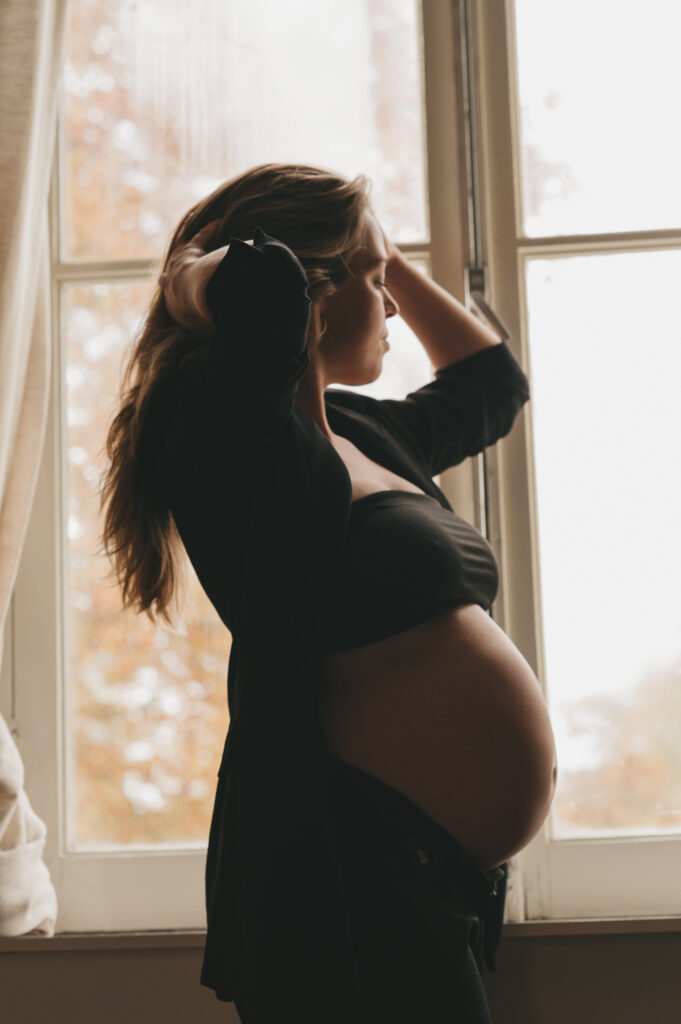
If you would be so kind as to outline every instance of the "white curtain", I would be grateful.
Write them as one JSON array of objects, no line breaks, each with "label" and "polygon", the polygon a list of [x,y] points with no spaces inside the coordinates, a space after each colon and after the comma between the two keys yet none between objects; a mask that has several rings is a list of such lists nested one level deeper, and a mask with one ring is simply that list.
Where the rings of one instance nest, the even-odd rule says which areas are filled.
[{"label": "white curtain", "polygon": [[[58,91],[62,63],[66,0],[1,0],[0,5],[0,663],[2,658],[3,633],[30,515],[45,434],[51,368],[49,259],[47,203],[55,134]],[[46,833],[45,824],[32,808],[24,787],[24,765],[8,724],[0,716],[0,935],[54,934],[57,915],[57,895],[42,857]]]}]

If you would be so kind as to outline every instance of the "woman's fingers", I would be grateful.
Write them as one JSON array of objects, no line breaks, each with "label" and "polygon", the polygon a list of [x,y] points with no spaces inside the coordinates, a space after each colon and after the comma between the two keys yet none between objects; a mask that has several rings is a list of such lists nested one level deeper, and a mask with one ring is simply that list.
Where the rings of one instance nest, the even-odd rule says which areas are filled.
[{"label": "woman's fingers", "polygon": [[386,249],[389,263],[395,256],[399,255],[399,251],[395,245],[390,241],[382,227],[381,226],[381,231]]},{"label": "woman's fingers", "polygon": [[188,244],[196,245],[208,251],[208,244],[213,236],[220,221],[220,219],[215,219],[199,230],[192,238]]}]

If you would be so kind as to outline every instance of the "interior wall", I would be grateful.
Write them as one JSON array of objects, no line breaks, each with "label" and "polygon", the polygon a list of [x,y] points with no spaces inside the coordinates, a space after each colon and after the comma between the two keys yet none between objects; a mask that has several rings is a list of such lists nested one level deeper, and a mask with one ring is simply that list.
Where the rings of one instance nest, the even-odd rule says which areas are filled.
[{"label": "interior wall", "polygon": [[[494,1024],[600,1024],[604,1022],[678,1024],[681,1008],[681,933],[503,938],[497,954],[497,972],[483,974]],[[199,985],[202,949],[163,949],[4,952],[0,954],[0,1003],[2,1020],[11,1024],[122,1024],[148,1024],[152,1021],[175,1024],[199,1021],[203,1024],[240,1024],[234,1005],[219,1002],[212,991]],[[295,1020],[289,1009],[282,1012],[282,1021]]]},{"label": "interior wall", "polygon": [[607,1024],[643,1024],[648,1021],[658,1024],[677,1024],[681,1017],[681,932],[642,934],[515,937],[502,939],[496,958],[497,973],[485,973],[484,980],[494,1024]]}]

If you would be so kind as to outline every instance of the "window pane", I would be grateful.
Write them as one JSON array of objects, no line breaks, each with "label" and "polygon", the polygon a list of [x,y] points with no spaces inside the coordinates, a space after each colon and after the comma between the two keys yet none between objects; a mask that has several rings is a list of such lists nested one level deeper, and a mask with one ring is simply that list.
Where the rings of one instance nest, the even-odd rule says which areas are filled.
[{"label": "window pane", "polygon": [[416,0],[288,0],[282,4],[257,0],[201,0],[192,4],[179,0],[73,0],[69,5],[64,76],[65,126],[63,257],[70,260],[156,257],[169,240],[172,229],[188,207],[234,175],[260,162],[309,162],[335,169],[347,176],[365,172],[373,181],[376,211],[390,237],[398,243],[426,239],[425,181],[419,25]]},{"label": "window pane", "polygon": [[681,65],[678,54],[681,35],[681,5],[667,0],[650,0],[645,6],[613,0],[574,0],[548,3],[544,0],[515,0],[522,202],[522,231],[528,236],[662,229],[681,226],[681,133],[678,129]]},{"label": "window pane", "polygon": [[681,574],[681,405],[677,394],[681,373],[681,334],[677,313],[681,252],[665,251],[526,260],[536,499],[545,666],[549,706],[557,744],[559,779],[551,816],[554,838],[681,833],[681,591],[677,583]]},{"label": "window pane", "polygon": [[67,649],[69,757],[68,838],[70,849],[136,845],[206,843],[218,770],[228,724],[226,679],[231,637],[191,572],[193,585],[184,636],[152,625],[143,616],[121,611],[121,597],[106,559],[96,554],[101,526],[98,495],[104,461],[103,450],[109,422],[114,410],[122,356],[137,328],[138,317],[150,298],[150,284],[135,283],[68,286],[63,291],[67,340],[68,588]]}]

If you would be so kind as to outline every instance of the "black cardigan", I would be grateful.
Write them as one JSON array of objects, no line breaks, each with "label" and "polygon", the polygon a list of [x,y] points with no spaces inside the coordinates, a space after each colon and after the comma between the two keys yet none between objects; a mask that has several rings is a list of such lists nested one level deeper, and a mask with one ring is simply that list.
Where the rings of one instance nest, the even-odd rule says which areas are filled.
[{"label": "black cardigan", "polygon": [[[314,695],[325,645],[327,602],[338,566],[350,512],[351,480],[344,462],[313,419],[295,405],[298,383],[309,364],[306,336],[310,307],[304,271],[290,250],[264,233],[256,234],[257,250],[235,239],[209,283],[207,297],[217,329],[199,365],[160,381],[151,399],[143,435],[148,467],[158,497],[170,508],[189,557],[204,590],[233,637],[227,677],[230,723],[219,772],[206,861],[207,933],[201,979],[222,1001],[243,1000],[257,1008],[258,1024],[281,1019],[288,1007],[299,1024],[344,1024],[359,1019],[360,994],[328,782],[329,752],[316,720]],[[452,506],[431,478],[507,435],[529,394],[528,380],[504,340],[435,372],[435,379],[400,399],[378,399],[345,389],[325,389],[327,419],[334,433],[349,439],[367,456],[437,498],[446,509]]]}]

